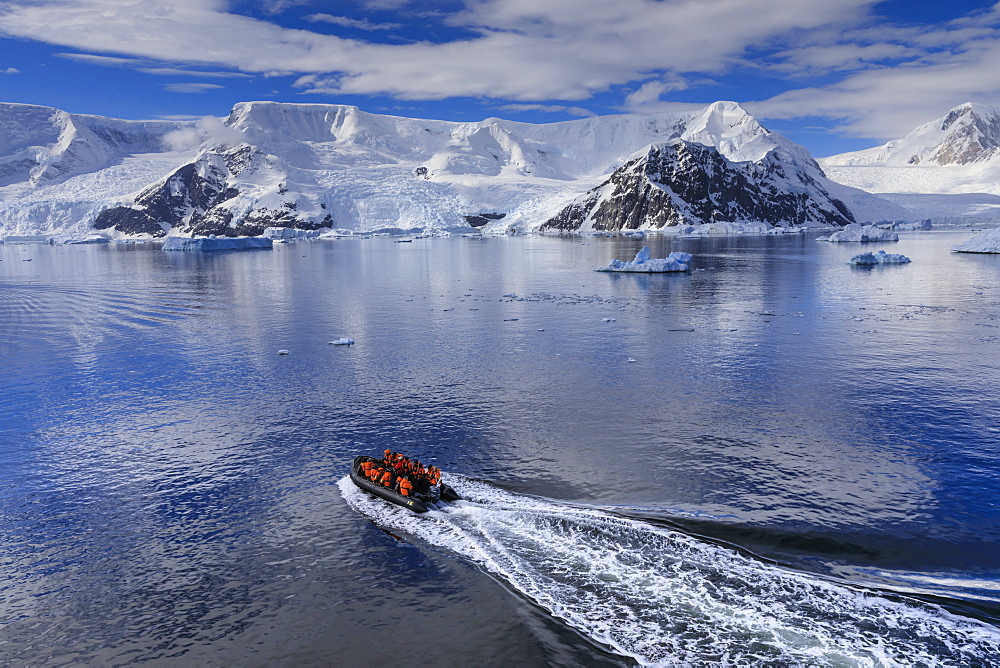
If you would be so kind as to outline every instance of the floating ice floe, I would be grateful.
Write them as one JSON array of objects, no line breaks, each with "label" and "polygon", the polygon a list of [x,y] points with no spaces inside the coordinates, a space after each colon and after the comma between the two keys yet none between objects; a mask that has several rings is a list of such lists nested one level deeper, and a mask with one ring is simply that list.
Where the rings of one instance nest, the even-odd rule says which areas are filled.
[{"label": "floating ice floe", "polygon": [[163,251],[211,251],[234,250],[270,249],[274,246],[271,239],[262,237],[190,237],[171,236],[167,238],[163,247]]},{"label": "floating ice floe", "polygon": [[339,339],[329,342],[330,345],[344,345],[349,346],[354,344],[355,340],[350,338],[344,337],[339,338]]},{"label": "floating ice floe", "polygon": [[1000,253],[1000,228],[994,228],[981,233],[960,244],[953,246],[952,250],[957,252],[972,253]]},{"label": "floating ice floe", "polygon": [[891,264],[903,264],[911,262],[911,259],[904,255],[886,253],[883,249],[875,253],[871,252],[859,254],[851,258],[850,263],[854,265],[868,265]]},{"label": "floating ice floe", "polygon": [[816,241],[843,242],[875,242],[898,241],[898,234],[890,230],[880,228],[875,225],[863,225],[856,223],[850,223],[842,229],[826,237],[818,237]]},{"label": "floating ice floe", "polygon": [[285,355],[289,355],[289,350],[283,349],[279,350],[278,351],[278,355],[284,356]]},{"label": "floating ice floe", "polygon": [[602,272],[664,273],[669,272],[682,272],[689,271],[692,255],[684,252],[671,252],[667,258],[651,258],[648,246],[644,246],[635,256],[632,261],[626,262],[615,259],[607,266],[596,270]]}]

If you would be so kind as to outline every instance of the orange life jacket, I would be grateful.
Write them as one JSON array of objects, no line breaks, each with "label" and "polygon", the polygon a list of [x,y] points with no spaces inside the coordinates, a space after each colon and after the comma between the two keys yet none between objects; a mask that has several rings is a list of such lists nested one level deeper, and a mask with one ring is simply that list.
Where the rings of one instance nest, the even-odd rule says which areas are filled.
[{"label": "orange life jacket", "polygon": [[392,478],[392,473],[387,470],[382,477],[380,481],[382,485],[387,487],[391,484]]},{"label": "orange life jacket", "polygon": [[412,490],[413,486],[411,482],[407,478],[403,478],[399,484],[399,489],[400,493],[404,496],[408,496]]}]

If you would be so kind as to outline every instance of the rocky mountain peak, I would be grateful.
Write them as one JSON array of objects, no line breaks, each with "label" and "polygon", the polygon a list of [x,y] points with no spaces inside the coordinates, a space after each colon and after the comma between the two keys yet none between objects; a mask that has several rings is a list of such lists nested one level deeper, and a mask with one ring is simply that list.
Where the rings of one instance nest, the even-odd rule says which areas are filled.
[{"label": "rocky mountain peak", "polygon": [[[968,164],[989,159],[1000,152],[1000,114],[997,109],[971,103],[966,103],[953,109],[941,120],[940,129],[945,135],[934,148],[930,160],[940,165],[957,164]],[[913,156],[918,159],[913,164],[920,162],[918,156]]]},{"label": "rocky mountain peak", "polygon": [[575,200],[542,225],[542,229],[569,230],[589,230],[660,229],[673,226],[724,223],[761,223],[777,227],[844,225],[855,221],[844,203],[830,194],[824,185],[824,178],[783,150],[771,151],[757,161],[732,162],[718,148],[682,139],[652,145],[643,153],[636,154],[604,182]]}]

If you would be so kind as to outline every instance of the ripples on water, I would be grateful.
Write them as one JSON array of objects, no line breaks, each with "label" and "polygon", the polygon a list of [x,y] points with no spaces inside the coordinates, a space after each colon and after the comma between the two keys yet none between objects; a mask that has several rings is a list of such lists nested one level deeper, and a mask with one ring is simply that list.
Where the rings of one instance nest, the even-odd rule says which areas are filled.
[{"label": "ripples on water", "polygon": [[[0,246],[0,663],[406,663],[431,626],[455,631],[436,635],[427,659],[528,665],[748,660],[829,665],[891,664],[921,657],[928,664],[995,664],[1000,613],[997,424],[1000,261],[941,252],[963,235],[913,234],[892,250],[913,257],[913,265],[858,272],[844,263],[855,250],[806,239],[649,240],[657,256],[676,249],[694,252],[701,271],[681,276],[607,276],[591,269],[633,255],[640,241],[596,239],[376,240],[288,245],[271,252],[220,254],[163,253],[154,248]],[[499,504],[471,503],[425,519],[402,515],[339,483],[353,454],[393,447],[491,484],[460,478],[474,500],[498,495]],[[342,335],[359,341],[349,348],[327,344]]]}]

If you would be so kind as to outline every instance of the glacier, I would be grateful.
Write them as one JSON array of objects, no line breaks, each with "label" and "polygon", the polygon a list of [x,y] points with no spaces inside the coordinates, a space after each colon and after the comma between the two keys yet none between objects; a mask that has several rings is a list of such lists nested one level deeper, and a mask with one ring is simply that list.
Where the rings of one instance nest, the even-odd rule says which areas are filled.
[{"label": "glacier", "polygon": [[965,218],[967,223],[1000,222],[1000,107],[966,102],[953,108],[944,116],[919,126],[905,136],[877,147],[821,158],[817,161],[832,181],[875,194],[908,211],[907,218],[920,217],[931,219],[935,223],[960,224]]},{"label": "glacier", "polygon": [[[689,166],[691,174],[725,164],[737,181],[770,170],[784,171],[784,177],[767,181],[757,196],[785,195],[785,186],[809,214],[771,216],[775,211],[742,198],[739,207],[715,200],[713,210],[733,212],[734,216],[699,218],[697,207],[688,206],[677,223],[757,225],[842,224],[851,218],[861,222],[903,219],[907,212],[892,202],[830,181],[804,148],[765,128],[735,102],[717,102],[692,111],[606,116],[544,124],[521,123],[495,118],[466,123],[372,114],[349,105],[240,102],[224,117],[195,121],[134,121],[82,115],[34,105],[0,104],[0,236],[51,235],[82,237],[97,230],[112,238],[182,235],[260,236],[269,228],[350,234],[396,229],[439,233],[480,231],[490,233],[537,231],[568,206],[653,147],[682,146],[705,163]],[[634,223],[636,229],[662,229],[663,221],[655,216]],[[732,200],[734,193],[725,189],[714,196]],[[845,211],[844,220],[828,211]]]}]

